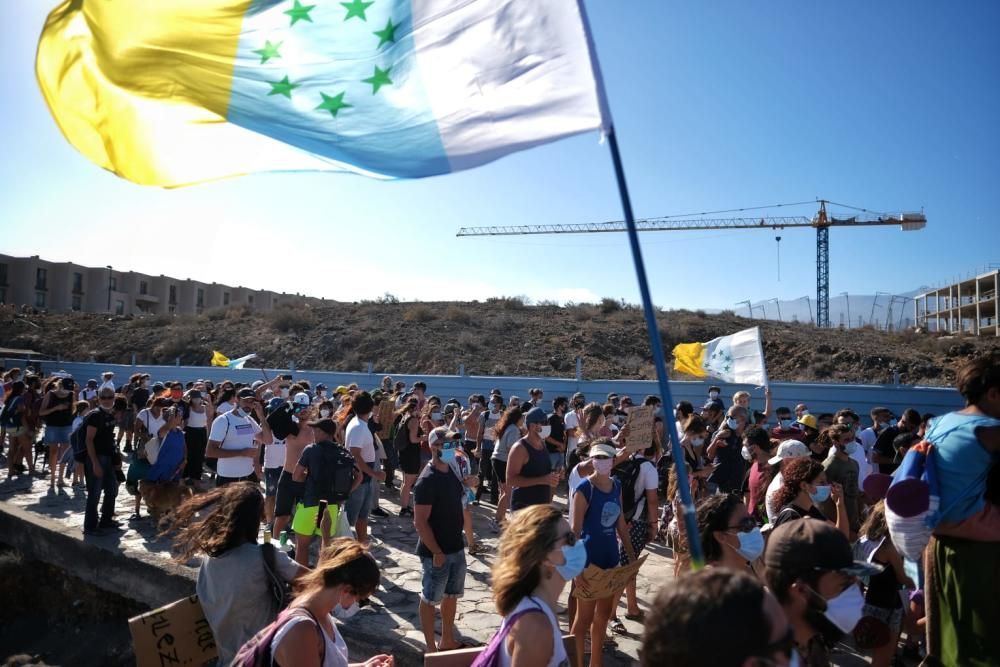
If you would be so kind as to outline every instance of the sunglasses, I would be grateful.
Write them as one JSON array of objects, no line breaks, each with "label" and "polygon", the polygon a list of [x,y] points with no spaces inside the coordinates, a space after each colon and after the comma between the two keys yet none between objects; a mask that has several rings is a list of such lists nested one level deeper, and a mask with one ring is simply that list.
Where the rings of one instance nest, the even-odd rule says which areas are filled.
[{"label": "sunglasses", "polygon": [[736,525],[728,526],[726,530],[728,531],[749,532],[753,530],[757,527],[757,523],[753,518],[748,516],[739,521]]}]

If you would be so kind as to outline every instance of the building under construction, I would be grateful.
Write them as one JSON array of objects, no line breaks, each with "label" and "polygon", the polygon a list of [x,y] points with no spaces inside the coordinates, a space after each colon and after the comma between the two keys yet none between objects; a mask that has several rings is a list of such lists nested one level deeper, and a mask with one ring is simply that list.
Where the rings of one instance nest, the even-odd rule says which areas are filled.
[{"label": "building under construction", "polygon": [[998,325],[998,300],[997,296],[1000,291],[1000,269],[995,269],[989,272],[915,296],[914,304],[916,324],[930,331],[951,332],[959,332],[979,336],[1000,336]]}]

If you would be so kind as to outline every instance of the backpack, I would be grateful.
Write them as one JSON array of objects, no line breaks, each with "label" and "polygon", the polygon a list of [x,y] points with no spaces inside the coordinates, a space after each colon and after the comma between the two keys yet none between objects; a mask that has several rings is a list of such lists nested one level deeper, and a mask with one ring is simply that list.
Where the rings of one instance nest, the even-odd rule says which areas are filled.
[{"label": "backpack", "polygon": [[397,451],[401,453],[411,445],[409,438],[409,427],[408,429],[409,420],[414,417],[411,416],[404,420],[401,418],[395,427],[395,431],[392,442]]},{"label": "backpack", "polygon": [[501,651],[503,645],[514,623],[522,616],[529,613],[544,613],[541,608],[528,608],[520,611],[512,615],[509,619],[505,619],[500,628],[493,636],[485,648],[480,652],[472,663],[470,667],[499,667]]},{"label": "backpack", "polygon": [[320,489],[320,497],[332,504],[341,504],[349,498],[353,484],[353,474],[356,467],[356,462],[354,457],[345,447],[327,440],[321,449],[324,468],[333,470],[331,486],[327,489]]},{"label": "backpack", "polygon": [[232,667],[273,667],[273,657],[271,646],[275,637],[288,620],[295,616],[300,616],[309,618],[315,626],[322,646],[320,660],[321,666],[325,660],[326,640],[323,635],[323,631],[316,617],[307,609],[303,607],[283,610],[274,621],[259,632],[240,648],[230,665]]},{"label": "backpack", "polygon": [[20,420],[15,409],[20,403],[22,399],[20,395],[4,403],[2,410],[0,410],[0,423],[6,428],[13,429],[20,426]]},{"label": "backpack", "polygon": [[299,431],[299,426],[292,418],[293,408],[291,404],[287,401],[268,414],[266,420],[272,431],[274,437],[280,440],[284,440],[290,435],[298,435]]},{"label": "backpack", "polygon": [[645,494],[641,495],[638,502],[635,498],[635,487],[640,475],[642,465],[646,460],[637,458],[633,455],[613,469],[612,476],[619,481],[622,489],[622,509],[626,522],[632,521],[638,509],[645,501]]},{"label": "backpack", "polygon": [[70,443],[73,454],[73,457],[76,462],[83,463],[87,457],[86,446],[86,435],[87,425],[85,420],[76,430],[72,432],[70,439]]},{"label": "backpack", "polygon": [[273,598],[273,607],[278,612],[285,610],[292,597],[292,592],[289,582],[285,581],[277,571],[276,564],[275,548],[271,543],[265,542],[261,546],[265,572],[265,579]]}]

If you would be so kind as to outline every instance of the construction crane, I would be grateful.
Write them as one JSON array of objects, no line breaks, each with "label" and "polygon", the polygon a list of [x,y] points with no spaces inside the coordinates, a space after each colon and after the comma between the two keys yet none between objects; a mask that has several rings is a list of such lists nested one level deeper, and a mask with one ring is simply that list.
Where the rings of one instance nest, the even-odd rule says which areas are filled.
[{"label": "construction crane", "polygon": [[[850,227],[900,225],[903,231],[914,231],[926,227],[927,219],[923,212],[894,214],[880,213],[876,215],[865,209],[819,199],[819,209],[815,217],[795,216],[746,217],[716,218],[712,217],[690,218],[671,216],[636,220],[638,231],[668,231],[734,229],[763,229],[778,230],[788,228],[810,227],[815,229],[817,235],[816,258],[816,326],[823,328],[829,328],[829,232],[831,227]],[[626,228],[624,221],[596,223],[472,227],[460,228],[457,237],[625,232]],[[857,210],[860,214],[845,218],[828,217],[827,204]],[[797,205],[810,202],[798,202],[757,208],[769,208]],[[745,208],[713,212],[718,213],[753,210]]]}]

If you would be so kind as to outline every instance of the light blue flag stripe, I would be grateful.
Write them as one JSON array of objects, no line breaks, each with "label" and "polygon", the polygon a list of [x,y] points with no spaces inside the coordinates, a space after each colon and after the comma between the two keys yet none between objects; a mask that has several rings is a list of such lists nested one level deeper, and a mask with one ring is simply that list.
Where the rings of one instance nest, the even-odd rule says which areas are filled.
[{"label": "light blue flag stripe", "polygon": [[228,121],[344,165],[344,169],[410,179],[452,171],[416,62],[410,0],[341,1],[319,0],[255,0],[245,15],[235,62]]}]

